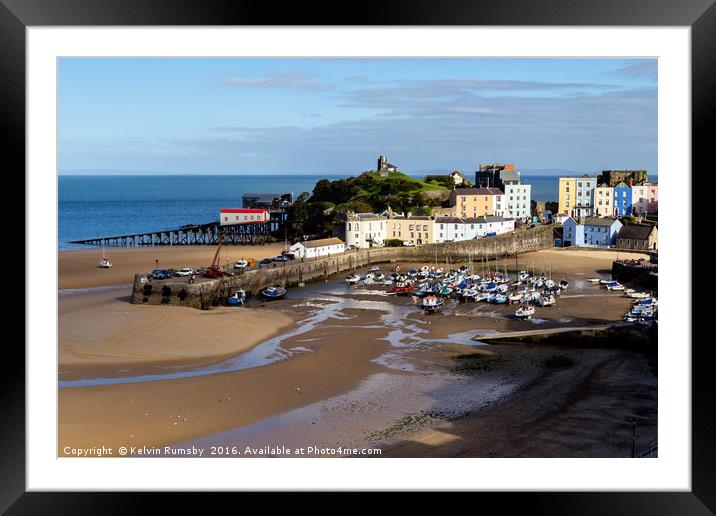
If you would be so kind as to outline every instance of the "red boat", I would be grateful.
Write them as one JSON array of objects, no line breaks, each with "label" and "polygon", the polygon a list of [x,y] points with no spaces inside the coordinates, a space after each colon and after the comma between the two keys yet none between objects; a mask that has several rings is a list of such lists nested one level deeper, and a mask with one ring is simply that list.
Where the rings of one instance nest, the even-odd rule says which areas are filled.
[{"label": "red boat", "polygon": [[413,293],[413,285],[408,283],[397,283],[391,290],[397,295],[408,295]]}]

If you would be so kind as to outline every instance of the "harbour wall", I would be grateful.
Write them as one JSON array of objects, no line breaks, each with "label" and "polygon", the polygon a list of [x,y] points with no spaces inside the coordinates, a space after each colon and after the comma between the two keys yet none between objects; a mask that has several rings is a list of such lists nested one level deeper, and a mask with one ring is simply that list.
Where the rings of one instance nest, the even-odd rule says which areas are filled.
[{"label": "harbour wall", "polygon": [[397,262],[420,263],[453,263],[461,261],[504,258],[518,254],[552,247],[552,228],[548,226],[539,226],[534,228],[521,230],[492,237],[465,241],[436,244],[427,244],[420,247],[391,248],[387,247],[355,250],[351,250],[337,255],[303,261],[295,260],[213,280],[205,280],[192,284],[182,281],[163,280],[154,282],[146,273],[135,274],[131,302],[137,304],[185,306],[208,310],[211,306],[222,304],[232,292],[242,288],[250,297],[268,286],[279,284],[290,288],[302,283],[327,279],[333,275],[381,263]]}]

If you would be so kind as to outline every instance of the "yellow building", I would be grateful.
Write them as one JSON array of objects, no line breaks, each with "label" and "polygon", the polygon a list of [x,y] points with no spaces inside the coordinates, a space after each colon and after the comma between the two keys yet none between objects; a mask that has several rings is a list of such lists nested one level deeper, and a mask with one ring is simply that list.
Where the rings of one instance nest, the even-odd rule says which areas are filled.
[{"label": "yellow building", "polygon": [[399,239],[405,242],[410,242],[414,245],[421,245],[429,243],[433,243],[433,218],[426,216],[414,216],[394,215],[386,220],[386,239]]},{"label": "yellow building", "polygon": [[576,212],[577,199],[576,182],[576,178],[572,177],[559,177],[559,202],[558,209],[559,213],[564,213],[570,216],[574,216]]},{"label": "yellow building", "polygon": [[594,196],[594,215],[598,217],[611,217],[613,214],[613,187],[602,185],[595,187]]},{"label": "yellow building", "polygon": [[502,190],[495,188],[463,188],[459,189],[454,189],[451,193],[449,199],[450,206],[454,208],[453,216],[464,218],[475,218],[487,216],[503,216],[505,208],[504,204],[504,194]]}]

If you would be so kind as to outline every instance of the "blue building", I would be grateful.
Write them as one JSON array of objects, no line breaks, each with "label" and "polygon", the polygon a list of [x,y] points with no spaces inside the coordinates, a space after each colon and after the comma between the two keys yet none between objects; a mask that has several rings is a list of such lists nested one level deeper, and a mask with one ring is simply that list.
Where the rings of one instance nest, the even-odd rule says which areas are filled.
[{"label": "blue building", "polygon": [[563,246],[588,247],[612,247],[616,245],[616,237],[623,225],[620,221],[614,218],[585,217],[578,222],[574,219],[570,217],[565,222],[563,226]]},{"label": "blue building", "polygon": [[632,196],[631,187],[623,182],[621,182],[614,187],[613,198],[613,215],[616,217],[620,217],[627,216],[632,214]]}]

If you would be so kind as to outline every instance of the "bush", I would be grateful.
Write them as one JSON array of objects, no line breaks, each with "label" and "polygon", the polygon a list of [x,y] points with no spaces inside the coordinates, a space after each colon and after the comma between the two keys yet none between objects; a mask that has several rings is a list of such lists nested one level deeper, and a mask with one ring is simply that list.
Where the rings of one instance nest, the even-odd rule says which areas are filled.
[{"label": "bush", "polygon": [[396,239],[392,238],[393,239],[385,239],[384,242],[384,246],[387,247],[402,247],[404,242],[400,239]]}]

